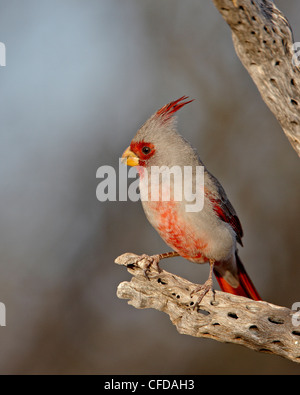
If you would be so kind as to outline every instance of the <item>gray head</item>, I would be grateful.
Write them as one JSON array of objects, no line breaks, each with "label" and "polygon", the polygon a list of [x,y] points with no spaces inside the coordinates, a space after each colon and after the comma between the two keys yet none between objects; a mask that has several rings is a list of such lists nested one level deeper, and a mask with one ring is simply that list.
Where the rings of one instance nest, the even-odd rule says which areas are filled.
[{"label": "gray head", "polygon": [[186,101],[187,97],[183,96],[177,100],[171,102],[163,107],[150,117],[138,131],[127,150],[124,152],[123,157],[127,159],[127,165],[152,166],[172,166],[176,165],[183,166],[193,165],[198,158],[197,154],[188,142],[177,132],[176,125],[176,119],[175,115],[178,110],[194,100]]}]

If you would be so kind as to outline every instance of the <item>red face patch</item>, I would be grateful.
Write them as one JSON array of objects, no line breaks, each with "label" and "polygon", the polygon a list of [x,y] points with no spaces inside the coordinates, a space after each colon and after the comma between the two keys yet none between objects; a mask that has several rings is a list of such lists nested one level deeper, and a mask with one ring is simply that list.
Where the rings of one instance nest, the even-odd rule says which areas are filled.
[{"label": "red face patch", "polygon": [[140,142],[132,142],[130,146],[131,151],[138,156],[139,160],[139,165],[141,166],[145,166],[147,160],[148,160],[154,155],[155,151],[154,145],[152,143],[148,143],[143,141],[138,141]]}]

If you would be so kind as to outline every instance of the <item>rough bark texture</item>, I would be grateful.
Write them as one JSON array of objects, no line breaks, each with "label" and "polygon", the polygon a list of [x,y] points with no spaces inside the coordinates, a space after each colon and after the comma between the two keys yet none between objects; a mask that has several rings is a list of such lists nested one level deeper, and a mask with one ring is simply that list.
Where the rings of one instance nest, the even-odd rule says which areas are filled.
[{"label": "rough bark texture", "polygon": [[244,66],[252,78],[260,92],[262,97],[281,125],[292,146],[300,157],[300,72],[295,51],[293,47],[294,42],[291,28],[286,18],[270,0],[213,0],[214,4],[230,27],[236,52]]},{"label": "rough bark texture", "polygon": [[116,259],[117,264],[125,266],[133,277],[130,282],[122,282],[118,287],[117,296],[122,299],[128,299],[130,304],[137,308],[152,308],[168,314],[172,322],[176,327],[179,333],[199,337],[211,338],[221,342],[236,343],[257,351],[279,355],[295,362],[300,362],[300,326],[294,326],[292,321],[294,311],[262,301],[258,302],[246,298],[217,291],[213,294],[210,292],[204,297],[199,306],[195,309],[195,303],[197,295],[190,296],[191,292],[198,286],[180,277],[163,270],[159,273],[154,267],[150,267],[146,277],[144,271],[148,263],[147,260],[131,253],[126,253]]}]

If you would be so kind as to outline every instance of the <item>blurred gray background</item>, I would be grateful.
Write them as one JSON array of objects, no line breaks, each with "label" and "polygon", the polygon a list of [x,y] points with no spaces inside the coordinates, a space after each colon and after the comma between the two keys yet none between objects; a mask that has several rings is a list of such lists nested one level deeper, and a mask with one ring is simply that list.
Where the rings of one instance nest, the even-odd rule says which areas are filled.
[{"label": "blurred gray background", "polygon": [[[0,216],[0,299],[7,307],[7,327],[0,327],[0,374],[258,374],[299,374],[299,366],[281,358],[257,353],[238,346],[180,335],[164,314],[156,311],[135,309],[116,297],[117,284],[131,277],[124,269],[114,264],[114,259],[123,252],[154,253],[168,251],[167,247],[147,222],[139,202],[99,202],[96,198],[96,169],[104,164],[118,167],[118,159],[142,123],[162,105],[185,94],[196,100],[179,112],[179,131],[196,147],[208,168],[221,181],[238,213],[244,229],[244,248],[240,249],[241,258],[263,298],[273,303],[288,307],[300,300],[299,229],[299,159],[234,52],[230,30],[209,0],[0,0],[0,39],[7,47],[7,67],[0,67],[0,162]],[[162,267],[197,283],[204,282],[208,274],[208,265],[198,266],[179,258],[163,262]],[[276,2],[292,24],[296,41],[300,41],[300,3],[294,0]]]}]

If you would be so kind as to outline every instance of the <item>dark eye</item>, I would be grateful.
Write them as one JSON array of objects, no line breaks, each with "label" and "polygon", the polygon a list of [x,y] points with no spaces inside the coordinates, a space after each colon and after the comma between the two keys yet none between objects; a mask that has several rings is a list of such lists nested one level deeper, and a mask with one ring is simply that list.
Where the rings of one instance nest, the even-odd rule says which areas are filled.
[{"label": "dark eye", "polygon": [[151,152],[151,148],[147,146],[145,146],[142,148],[142,152],[146,155],[150,153]]}]

